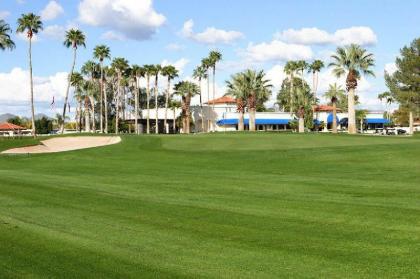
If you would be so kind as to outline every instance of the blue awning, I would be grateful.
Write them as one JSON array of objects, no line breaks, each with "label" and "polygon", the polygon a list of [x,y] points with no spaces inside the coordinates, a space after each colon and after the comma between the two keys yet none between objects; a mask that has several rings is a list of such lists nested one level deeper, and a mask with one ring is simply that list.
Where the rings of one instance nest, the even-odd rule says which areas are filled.
[{"label": "blue awning", "polygon": [[[287,125],[292,120],[286,119],[256,119],[256,125]],[[222,119],[217,122],[217,125],[221,126],[228,125],[238,125],[238,119]],[[249,119],[244,119],[244,125],[249,125]]]},{"label": "blue awning", "polygon": [[365,119],[365,123],[368,124],[386,124],[390,123],[390,121],[386,119],[382,118],[371,118],[369,119]]},{"label": "blue awning", "polygon": [[[333,121],[333,113],[330,113],[327,118],[328,125],[329,123],[330,125]],[[340,121],[338,117],[336,115],[336,120],[338,124]]]}]

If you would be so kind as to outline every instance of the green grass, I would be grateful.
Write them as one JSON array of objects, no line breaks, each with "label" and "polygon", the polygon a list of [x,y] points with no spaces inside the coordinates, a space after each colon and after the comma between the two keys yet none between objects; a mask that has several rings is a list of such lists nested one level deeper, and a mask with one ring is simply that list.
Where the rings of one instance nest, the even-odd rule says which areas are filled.
[{"label": "green grass", "polygon": [[[125,136],[121,144],[101,148],[54,154],[14,156],[0,156],[0,278],[174,278],[277,278],[282,277],[319,278],[420,278],[420,137],[372,137],[339,135],[257,134],[215,134],[188,136]],[[11,147],[10,141],[0,141],[0,150]],[[29,144],[22,139],[13,143],[20,146]]]}]

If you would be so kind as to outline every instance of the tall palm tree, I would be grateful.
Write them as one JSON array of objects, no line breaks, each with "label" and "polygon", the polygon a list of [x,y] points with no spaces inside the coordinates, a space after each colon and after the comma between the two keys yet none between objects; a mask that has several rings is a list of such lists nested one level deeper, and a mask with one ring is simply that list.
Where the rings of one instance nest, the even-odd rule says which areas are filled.
[{"label": "tall palm tree", "polygon": [[315,99],[316,98],[319,80],[319,73],[324,66],[325,66],[322,60],[315,60],[309,65],[308,70],[308,72],[311,72],[313,76],[313,86],[312,88]]},{"label": "tall palm tree", "polygon": [[288,79],[290,80],[290,87],[289,98],[290,110],[293,111],[294,109],[294,104],[293,102],[294,98],[293,93],[294,95],[294,86],[295,74],[299,67],[298,63],[295,61],[288,61],[285,66],[284,68],[284,72],[288,75]]},{"label": "tall palm tree", "polygon": [[95,80],[98,76],[99,65],[90,59],[89,61],[85,62],[81,69],[81,73],[88,77],[89,81],[90,82],[86,84],[87,94],[91,107],[92,115],[91,113],[92,121],[92,128],[95,133],[96,131],[95,110],[95,103],[96,91]]},{"label": "tall palm tree", "polygon": [[85,47],[85,36],[82,31],[81,31],[77,29],[71,29],[66,32],[64,43],[63,43],[65,47],[70,48],[70,46],[73,50],[73,60],[70,72],[69,72],[67,85],[65,99],[63,109],[62,117],[63,121],[61,127],[61,133],[64,133],[64,127],[66,116],[66,111],[68,104],[68,98],[71,82],[71,77],[75,66],[77,53],[77,49],[80,45],[81,46]]},{"label": "tall palm tree", "polygon": [[[214,51],[211,51],[208,58],[209,58],[213,74],[213,100],[215,99],[216,85],[215,77],[216,75],[216,66],[218,62],[222,59],[222,54],[218,51]],[[214,112],[215,103],[213,102],[212,108]],[[213,133],[215,130],[215,123],[213,123]]]},{"label": "tall palm tree", "polygon": [[161,73],[162,69],[161,65],[157,64],[158,65],[153,65],[151,73],[154,76],[155,80],[154,88],[155,106],[155,134],[158,134],[159,132],[159,122],[158,113],[158,93],[159,95],[158,86],[158,80],[159,76]]},{"label": "tall palm tree", "polygon": [[145,71],[146,79],[146,90],[147,102],[146,106],[147,110],[147,125],[146,130],[147,134],[150,134],[150,77],[153,75],[154,65],[144,65],[143,67]]},{"label": "tall palm tree", "polygon": [[131,74],[134,81],[135,103],[135,133],[139,135],[140,132],[138,128],[139,108],[139,95],[140,79],[145,76],[145,72],[144,68],[143,68],[138,65],[133,65],[131,68]]},{"label": "tall palm tree", "polygon": [[22,14],[18,21],[17,20],[18,26],[16,32],[18,33],[22,33],[26,32],[29,43],[29,47],[28,51],[29,57],[29,63],[30,85],[30,92],[32,124],[32,133],[35,138],[36,136],[35,120],[34,103],[33,84],[32,61],[32,43],[33,35],[36,34],[43,29],[43,24],[39,16],[32,13]]},{"label": "tall palm tree", "polygon": [[165,98],[165,109],[164,128],[167,134],[169,131],[167,124],[167,114],[170,96],[171,82],[174,78],[178,77],[178,71],[174,66],[170,65],[169,65],[162,68],[162,75],[166,77],[167,79],[167,88]]},{"label": "tall palm tree", "polygon": [[361,78],[361,74],[375,76],[372,67],[374,67],[374,58],[373,54],[369,53],[363,48],[356,44],[352,44],[345,47],[338,47],[335,54],[330,57],[334,60],[329,65],[329,67],[333,67],[333,72],[338,78],[346,74],[346,88],[348,92],[348,130],[350,134],[356,134],[355,96],[355,91],[359,82],[357,80]]},{"label": "tall palm tree", "polygon": [[208,116],[207,123],[207,127],[206,131],[209,132],[210,128],[211,118],[212,114],[210,110],[210,80],[209,75],[210,77],[210,71],[212,63],[210,59],[211,58],[203,58],[201,62],[201,66],[206,73],[207,85],[207,118]]},{"label": "tall palm tree", "polygon": [[[100,78],[101,83],[100,84],[100,129],[101,133],[103,133],[105,129],[105,133],[108,133],[108,113],[107,96],[105,87],[104,66],[103,64],[105,59],[110,59],[111,57],[110,53],[110,49],[108,46],[104,45],[99,45],[94,48],[94,58],[99,60],[100,64],[101,77]],[[105,122],[103,119],[105,114]],[[104,129],[104,125],[105,123],[105,127]]]},{"label": "tall palm tree", "polygon": [[201,65],[200,65],[195,68],[193,73],[193,77],[198,80],[200,89],[200,96],[199,94],[200,100],[200,104],[201,122],[201,128],[204,133],[205,129],[204,120],[204,115],[202,97],[202,79],[207,79],[208,77],[207,70]]},{"label": "tall palm tree", "polygon": [[80,73],[76,72],[73,72],[73,73],[70,80],[71,82],[71,86],[75,87],[74,88],[74,97],[76,100],[78,104],[76,116],[76,121],[78,129],[77,129],[80,133],[81,129],[82,117],[82,104],[84,96],[83,97],[83,92],[82,88],[83,88],[85,82],[83,77]]},{"label": "tall palm tree", "polygon": [[302,60],[299,60],[295,63],[297,63],[297,71],[301,73],[300,74],[303,81],[304,79],[304,72],[307,68],[308,70],[309,65],[306,61]]},{"label": "tall palm tree", "polygon": [[236,99],[237,107],[237,112],[239,113],[238,122],[238,130],[243,132],[244,128],[244,116],[247,98],[246,80],[244,75],[241,73],[239,73],[232,76],[230,81],[226,81],[227,89],[227,95],[234,97]]},{"label": "tall palm tree", "polygon": [[191,100],[193,96],[200,94],[200,88],[194,83],[187,81],[181,81],[175,85],[175,94],[181,96],[182,100],[183,118],[183,132],[187,134],[191,133],[190,132],[190,123],[191,119],[190,106]]},{"label": "tall palm tree", "polygon": [[114,58],[111,64],[111,67],[115,69],[117,76],[117,91],[115,95],[116,95],[116,101],[115,108],[116,106],[115,125],[115,133],[118,134],[119,132],[119,115],[120,111],[119,110],[120,106],[121,92],[121,85],[124,72],[128,69],[129,65],[127,60],[123,58]]},{"label": "tall palm tree", "polygon": [[324,97],[331,101],[333,108],[333,116],[332,129],[332,133],[337,133],[337,101],[343,99],[345,96],[345,91],[342,87],[337,85],[337,83],[329,84],[329,88],[327,92],[325,92]]},{"label": "tall palm tree", "polygon": [[360,132],[363,133],[364,131],[363,126],[365,118],[366,118],[367,112],[366,110],[357,110],[356,113],[356,117],[358,121],[359,119],[360,123]]},{"label": "tall palm tree", "polygon": [[245,76],[243,76],[245,84],[245,91],[247,95],[247,102],[249,113],[249,131],[256,131],[256,124],[255,126],[256,118],[256,108],[258,100],[263,98],[268,95],[271,94],[271,90],[272,86],[266,78],[266,75],[264,71],[257,72],[249,69],[242,73]]},{"label": "tall palm tree", "polygon": [[9,24],[7,24],[4,20],[0,19],[0,48],[1,50],[5,50],[7,49],[11,50],[15,48],[15,44],[11,38],[10,37],[9,33],[13,32],[12,31],[10,28]]}]

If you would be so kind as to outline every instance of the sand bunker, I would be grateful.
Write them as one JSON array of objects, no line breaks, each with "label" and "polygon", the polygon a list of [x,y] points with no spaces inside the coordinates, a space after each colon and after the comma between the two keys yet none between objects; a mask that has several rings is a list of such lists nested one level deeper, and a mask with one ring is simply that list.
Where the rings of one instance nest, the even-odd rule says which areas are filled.
[{"label": "sand bunker", "polygon": [[52,153],[60,152],[83,149],[102,146],[110,145],[119,143],[121,141],[121,137],[101,136],[84,136],[79,137],[59,137],[46,140],[42,141],[40,145],[17,148],[6,150],[1,153],[8,154],[19,154]]}]

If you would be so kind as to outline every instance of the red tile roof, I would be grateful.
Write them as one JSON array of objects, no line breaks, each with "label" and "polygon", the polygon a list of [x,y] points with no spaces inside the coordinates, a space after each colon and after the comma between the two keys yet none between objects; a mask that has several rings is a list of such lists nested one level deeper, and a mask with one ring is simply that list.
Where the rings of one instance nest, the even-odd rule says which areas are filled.
[{"label": "red tile roof", "polygon": [[4,131],[19,130],[25,130],[25,128],[14,124],[5,122],[6,123],[1,123],[0,126],[0,131]]},{"label": "red tile roof", "polygon": [[[314,110],[317,112],[331,112],[333,111],[333,107],[328,105],[318,105],[314,107]],[[341,109],[340,108],[336,108],[337,112],[341,112]]]},{"label": "red tile roof", "polygon": [[204,104],[211,104],[209,105],[218,104],[236,104],[236,99],[233,98],[228,96],[224,96],[213,100],[210,100]]}]

